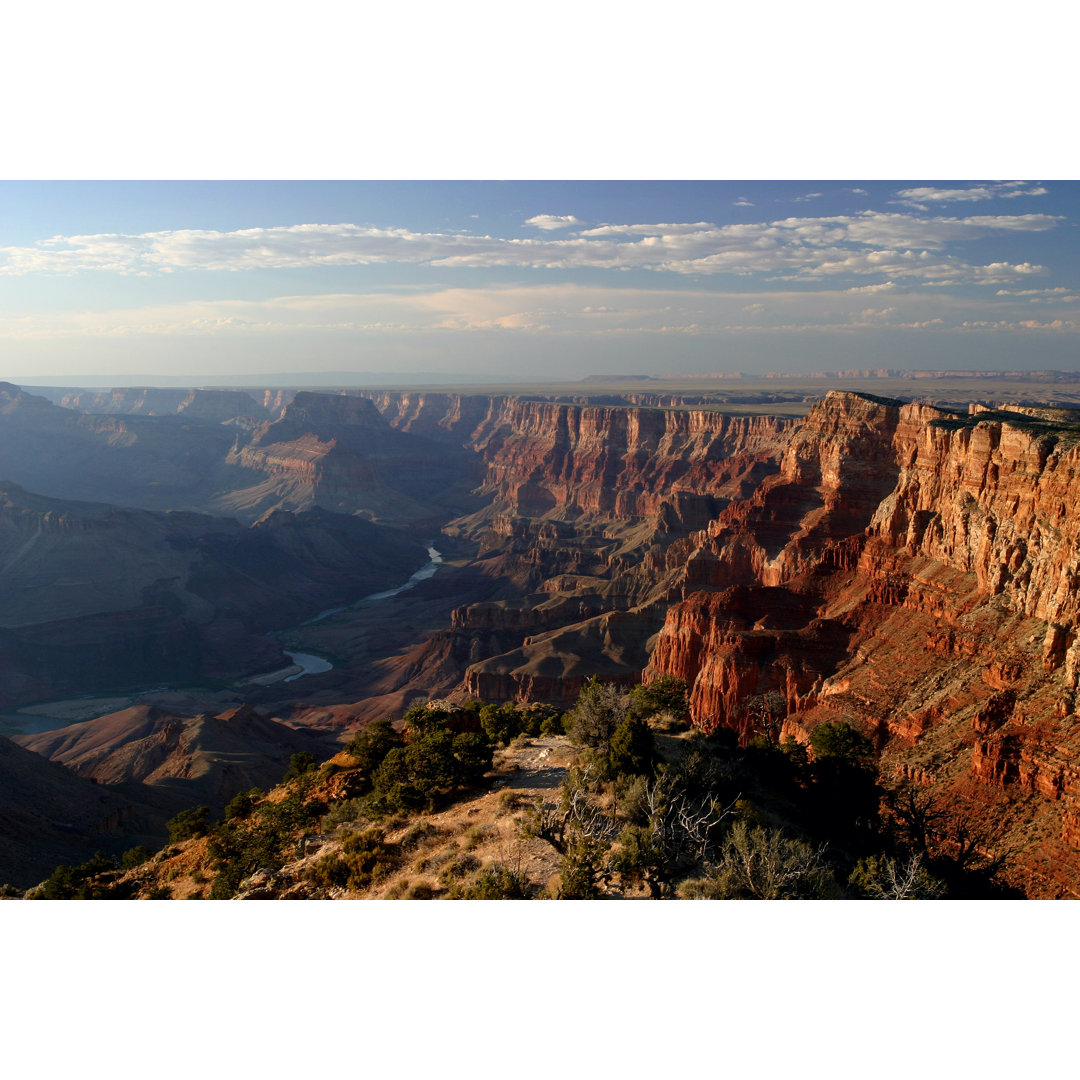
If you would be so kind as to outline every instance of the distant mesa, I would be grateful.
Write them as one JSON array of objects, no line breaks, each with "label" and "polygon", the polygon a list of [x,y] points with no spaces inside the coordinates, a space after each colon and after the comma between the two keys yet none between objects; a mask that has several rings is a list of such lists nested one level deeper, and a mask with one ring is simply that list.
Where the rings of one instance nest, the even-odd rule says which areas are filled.
[{"label": "distant mesa", "polygon": [[589,375],[580,380],[582,383],[615,383],[638,382],[655,381],[654,376],[646,374],[613,374],[611,375]]}]

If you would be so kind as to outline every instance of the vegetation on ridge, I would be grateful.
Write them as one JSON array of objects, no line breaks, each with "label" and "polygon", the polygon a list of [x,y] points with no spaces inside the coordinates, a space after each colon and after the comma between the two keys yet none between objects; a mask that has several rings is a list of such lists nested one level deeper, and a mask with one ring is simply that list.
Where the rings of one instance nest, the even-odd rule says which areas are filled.
[{"label": "vegetation on ridge", "polygon": [[[970,898],[1007,895],[994,877],[1000,865],[980,856],[981,841],[913,789],[883,787],[870,740],[848,723],[819,724],[806,745],[767,734],[692,731],[685,724],[685,686],[671,678],[626,693],[593,679],[565,718],[545,706],[432,702],[409,710],[400,728],[381,720],[361,729],[338,756],[321,766],[297,754],[283,783],[267,794],[255,788],[231,799],[222,822],[210,826],[204,806],[183,812],[170,822],[171,843],[157,855],[135,848],[119,863],[100,854],[79,867],[62,866],[26,896],[40,899],[170,898],[181,885],[192,898],[365,896],[466,899],[590,899],[632,897],[710,899]],[[559,787],[524,797],[509,785],[515,772],[501,771],[495,756],[526,752],[534,739],[568,750]],[[501,836],[506,849],[492,858],[492,843]]]}]

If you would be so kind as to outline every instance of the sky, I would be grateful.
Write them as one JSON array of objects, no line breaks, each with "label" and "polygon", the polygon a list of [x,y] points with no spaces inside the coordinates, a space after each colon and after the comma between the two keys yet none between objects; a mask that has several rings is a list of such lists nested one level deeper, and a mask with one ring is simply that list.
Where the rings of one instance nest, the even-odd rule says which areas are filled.
[{"label": "sky", "polygon": [[115,375],[244,377],[271,373],[315,372],[429,374],[444,378],[573,379],[588,375],[838,370],[853,367],[1016,369],[1074,368],[1080,358],[1080,183],[1007,179],[988,181],[618,181],[0,182],[0,342],[7,370],[21,378]]}]

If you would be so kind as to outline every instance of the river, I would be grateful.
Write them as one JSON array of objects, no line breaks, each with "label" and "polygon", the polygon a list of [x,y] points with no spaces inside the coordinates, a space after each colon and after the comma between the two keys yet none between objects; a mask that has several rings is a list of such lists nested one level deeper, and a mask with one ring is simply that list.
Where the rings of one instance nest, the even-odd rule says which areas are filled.
[{"label": "river", "polygon": [[[369,602],[389,599],[432,577],[443,562],[442,554],[430,544],[427,548],[429,561],[401,585],[394,588],[367,595],[352,603],[327,609],[293,627],[273,632],[272,636],[315,624],[335,614],[354,609]],[[324,673],[333,669],[333,664],[328,660],[317,655],[283,650],[301,670],[281,678],[273,678],[274,673],[258,677],[256,681],[266,684],[273,681],[292,682],[310,674]]]},{"label": "river", "polygon": [[413,587],[420,582],[431,578],[443,562],[443,558],[440,552],[432,546],[427,546],[429,562],[415,573],[403,584],[392,589],[370,594],[348,605],[342,605],[325,610],[299,624],[296,628],[309,626],[340,612],[351,609],[368,602],[391,598]]},{"label": "river", "polygon": [[[0,734],[29,734],[58,729],[73,723],[129,707],[140,695],[168,689],[162,686],[117,697],[87,697],[39,704],[27,710],[0,715]],[[427,546],[429,561],[400,586],[365,596],[353,603],[328,609],[299,624],[274,633],[281,633],[311,625],[339,612],[350,610],[367,603],[391,598],[432,577],[443,562],[442,554],[432,546]],[[292,682],[307,675],[324,673],[334,669],[330,661],[318,655],[282,650],[292,661],[289,671],[295,666],[302,670],[286,675],[271,673],[248,681],[254,682]]]}]

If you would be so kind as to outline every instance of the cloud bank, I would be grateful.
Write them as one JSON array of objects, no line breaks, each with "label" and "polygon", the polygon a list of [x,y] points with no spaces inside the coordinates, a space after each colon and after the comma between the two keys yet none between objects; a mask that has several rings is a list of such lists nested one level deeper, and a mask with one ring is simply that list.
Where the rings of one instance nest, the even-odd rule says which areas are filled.
[{"label": "cloud bank", "polygon": [[[443,233],[350,224],[303,224],[224,231],[184,229],[145,233],[57,236],[30,246],[0,247],[0,275],[107,273],[126,275],[153,275],[197,271],[227,272],[400,263],[422,264],[438,268],[468,267],[561,270],[583,269],[640,270],[688,275],[772,275],[790,281],[873,275],[934,285],[1007,284],[1046,271],[1044,266],[1029,262],[970,263],[948,250],[954,245],[988,237],[1047,231],[1063,219],[1047,214],[936,216],[867,211],[849,215],[796,217],[760,223],[717,225],[710,222],[603,224],[558,237],[497,237],[459,232]],[[574,228],[581,224],[573,215],[539,215],[527,222],[544,232]]]}]

